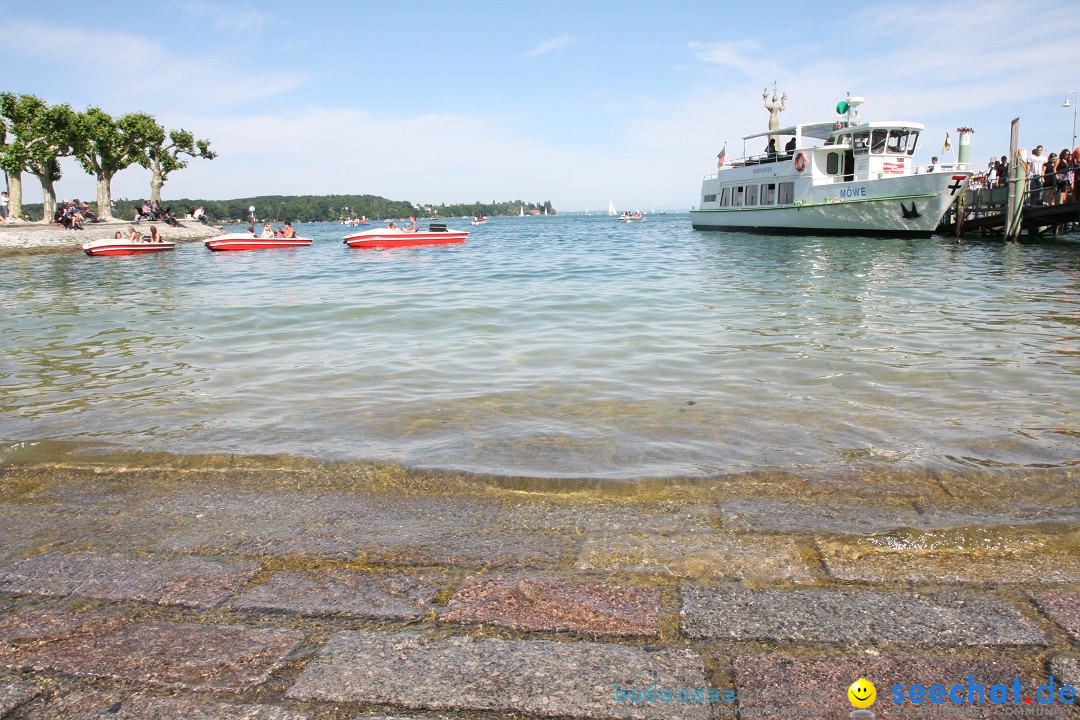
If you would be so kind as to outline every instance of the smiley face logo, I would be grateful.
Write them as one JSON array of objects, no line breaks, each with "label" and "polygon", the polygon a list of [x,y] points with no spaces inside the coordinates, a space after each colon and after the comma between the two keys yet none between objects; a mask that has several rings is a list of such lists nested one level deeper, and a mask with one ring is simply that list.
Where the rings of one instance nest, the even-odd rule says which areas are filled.
[{"label": "smiley face logo", "polygon": [[864,678],[860,678],[849,686],[848,691],[848,696],[849,700],[854,707],[862,709],[870,707],[876,701],[876,688],[872,683]]}]

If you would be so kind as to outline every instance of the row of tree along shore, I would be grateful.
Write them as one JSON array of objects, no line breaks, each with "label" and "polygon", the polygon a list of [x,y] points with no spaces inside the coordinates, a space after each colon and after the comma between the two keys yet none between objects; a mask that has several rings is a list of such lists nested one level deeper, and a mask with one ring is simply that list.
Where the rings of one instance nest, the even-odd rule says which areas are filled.
[{"label": "row of tree along shore", "polygon": [[214,158],[209,141],[195,138],[193,134],[185,130],[166,131],[150,114],[135,112],[115,118],[96,106],[80,112],[66,104],[52,105],[33,95],[2,92],[0,96],[0,166],[7,174],[9,193],[9,215],[23,218],[22,177],[24,173],[37,177],[41,184],[44,202],[40,206],[42,220],[52,221],[56,205],[55,184],[61,177],[60,158],[74,157],[83,169],[98,180],[95,211],[101,220],[112,219],[111,181],[117,173],[135,164],[151,170],[150,200],[160,202],[162,188],[169,174],[186,166],[185,157]]},{"label": "row of tree along shore", "polygon": [[[162,202],[163,207],[171,208],[176,217],[181,218],[195,207],[203,207],[210,222],[216,224],[249,222],[251,216],[249,209],[254,206],[256,219],[260,222],[310,222],[333,221],[363,217],[373,220],[406,218],[410,216],[446,218],[457,217],[527,215],[539,213],[554,215],[555,211],[550,202],[530,203],[520,200],[501,202],[459,204],[417,205],[407,201],[396,201],[373,195],[305,195],[301,196],[263,196],[224,200],[179,199]],[[133,219],[143,200],[118,199],[113,205],[111,215],[123,220]],[[24,215],[38,218],[43,210],[42,204],[26,204],[22,206]],[[89,203],[93,212],[98,212],[93,203]]]}]

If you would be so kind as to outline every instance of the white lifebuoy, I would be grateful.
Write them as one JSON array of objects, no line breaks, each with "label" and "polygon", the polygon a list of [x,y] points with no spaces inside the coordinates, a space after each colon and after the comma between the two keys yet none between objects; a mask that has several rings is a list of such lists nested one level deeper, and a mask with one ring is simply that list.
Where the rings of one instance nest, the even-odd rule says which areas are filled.
[{"label": "white lifebuoy", "polygon": [[795,155],[794,162],[794,167],[796,171],[801,172],[805,170],[807,163],[807,157],[804,152],[800,151]]}]

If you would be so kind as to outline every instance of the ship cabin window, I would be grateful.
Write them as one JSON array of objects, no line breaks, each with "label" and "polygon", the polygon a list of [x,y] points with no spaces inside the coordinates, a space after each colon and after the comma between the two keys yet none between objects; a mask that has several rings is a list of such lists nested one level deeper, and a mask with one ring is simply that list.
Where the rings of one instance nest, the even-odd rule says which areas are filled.
[{"label": "ship cabin window", "polygon": [[714,193],[713,195],[705,195],[703,198],[703,202],[708,203],[715,202],[717,197]]},{"label": "ship cabin window", "polygon": [[887,151],[892,154],[902,154],[913,155],[919,134],[917,130],[894,129],[889,131]]},{"label": "ship cabin window", "polygon": [[831,152],[827,154],[826,161],[826,173],[830,175],[834,175],[838,174],[840,165],[840,158],[841,154],[838,152]]},{"label": "ship cabin window", "polygon": [[772,205],[776,204],[776,183],[769,183],[767,184],[762,184],[760,192],[761,205]]},{"label": "ship cabin window", "polygon": [[882,154],[885,150],[888,131],[884,129],[876,129],[872,131],[871,142],[871,152],[874,154]]},{"label": "ship cabin window", "polygon": [[746,206],[753,206],[757,205],[757,195],[758,185],[750,185],[746,186],[745,201]]},{"label": "ship cabin window", "polygon": [[729,204],[729,188],[726,187],[722,189],[720,203],[720,207],[727,207]]},{"label": "ship cabin window", "polygon": [[743,206],[744,190],[743,186],[737,186],[733,188],[732,195],[732,207],[739,207]]},{"label": "ship cabin window", "polygon": [[869,147],[870,134],[869,131],[861,131],[853,134],[853,150],[855,155],[864,155],[868,153]]},{"label": "ship cabin window", "polygon": [[794,182],[782,182],[778,184],[778,204],[783,205],[788,205],[794,203]]}]

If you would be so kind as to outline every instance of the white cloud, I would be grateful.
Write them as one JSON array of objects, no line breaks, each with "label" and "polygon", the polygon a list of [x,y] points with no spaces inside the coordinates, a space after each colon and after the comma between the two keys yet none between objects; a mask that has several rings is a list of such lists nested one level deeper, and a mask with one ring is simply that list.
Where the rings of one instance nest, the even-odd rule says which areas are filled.
[{"label": "white cloud", "polygon": [[180,9],[188,13],[202,18],[206,18],[211,29],[216,32],[260,32],[267,21],[266,16],[249,7],[233,3],[228,3],[223,7],[195,0],[187,0],[178,4]]},{"label": "white cloud", "polygon": [[567,47],[580,41],[571,39],[565,32],[555,37],[543,41],[535,47],[522,54],[525,57],[535,58],[553,52],[560,52]]}]

